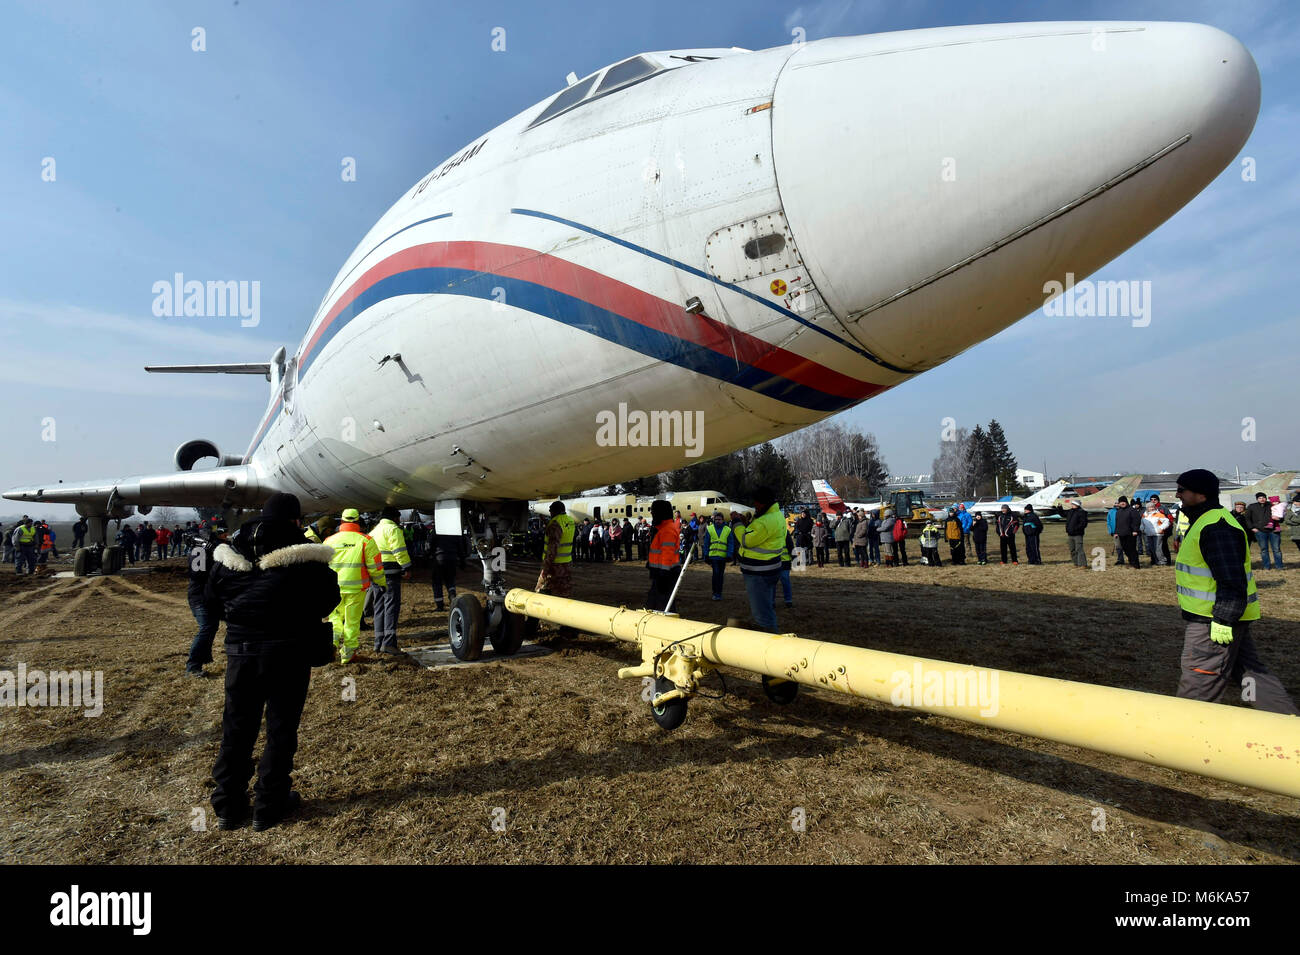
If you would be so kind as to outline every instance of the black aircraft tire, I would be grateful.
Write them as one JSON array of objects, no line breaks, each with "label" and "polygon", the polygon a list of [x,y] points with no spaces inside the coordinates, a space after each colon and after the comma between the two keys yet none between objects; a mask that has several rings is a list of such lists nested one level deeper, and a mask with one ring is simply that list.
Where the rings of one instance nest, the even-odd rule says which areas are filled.
[{"label": "black aircraft tire", "polygon": [[452,651],[458,660],[466,662],[478,660],[481,656],[484,644],[486,626],[483,607],[475,596],[468,593],[457,597],[451,608],[448,618],[449,638]]}]

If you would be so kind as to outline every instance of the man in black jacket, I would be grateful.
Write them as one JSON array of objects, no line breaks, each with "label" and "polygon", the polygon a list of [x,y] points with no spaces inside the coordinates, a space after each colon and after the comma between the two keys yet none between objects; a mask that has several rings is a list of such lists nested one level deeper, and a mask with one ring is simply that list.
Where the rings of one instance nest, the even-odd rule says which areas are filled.
[{"label": "man in black jacket", "polygon": [[[1263,569],[1271,569],[1271,564],[1268,534],[1268,526],[1272,520],[1271,509],[1266,493],[1260,492],[1255,495],[1255,502],[1246,507],[1246,521],[1244,528],[1249,536],[1259,544]],[[1279,552],[1278,559],[1280,568],[1281,556]]]},{"label": "man in black jacket", "polygon": [[1087,512],[1083,509],[1077,500],[1070,500],[1065,517],[1066,532],[1071,556],[1075,567],[1088,568],[1084,543],[1084,537],[1089,520]]},{"label": "man in black jacket", "polygon": [[1138,569],[1140,565],[1137,550],[1137,541],[1141,525],[1141,516],[1137,509],[1130,506],[1127,496],[1122,495],[1118,498],[1115,525],[1115,533],[1124,554],[1133,569]]},{"label": "man in black jacket", "polygon": [[1021,524],[1025,538],[1025,545],[1027,557],[1027,563],[1031,565],[1041,565],[1040,538],[1043,528],[1042,520],[1034,510],[1033,505],[1025,505]]},{"label": "man in black jacket", "polygon": [[224,524],[215,523],[195,542],[189,553],[188,581],[187,596],[189,605],[198,627],[198,632],[192,642],[186,664],[186,675],[201,678],[205,676],[203,665],[213,662],[212,646],[220,624],[220,603],[209,602],[206,596],[206,586],[214,563],[213,556],[215,549],[227,540],[227,530]]},{"label": "man in black jacket", "polygon": [[206,593],[211,600],[220,603],[227,626],[226,644],[227,661],[222,745],[212,774],[216,784],[210,800],[223,830],[239,828],[249,815],[248,782],[253,772],[252,753],[266,709],[266,745],[257,773],[252,827],[258,831],[273,827],[302,803],[290,784],[299,724],[310,681],[312,645],[319,640],[324,619],[341,600],[336,574],[330,567],[333,548],[307,542],[300,527],[301,508],[296,496],[278,492],[266,502],[260,519],[245,524],[230,542],[216,547]]},{"label": "man in black jacket", "polygon": [[1250,631],[1252,621],[1262,618],[1256,586],[1251,575],[1247,533],[1228,512],[1218,506],[1219,492],[1218,478],[1206,469],[1195,469],[1179,474],[1177,496],[1190,525],[1178,553],[1176,568],[1177,598],[1186,629],[1177,696],[1209,702],[1221,700],[1232,686],[1242,686],[1241,700],[1261,710],[1295,716],[1300,712],[1282,684],[1260,660]]}]

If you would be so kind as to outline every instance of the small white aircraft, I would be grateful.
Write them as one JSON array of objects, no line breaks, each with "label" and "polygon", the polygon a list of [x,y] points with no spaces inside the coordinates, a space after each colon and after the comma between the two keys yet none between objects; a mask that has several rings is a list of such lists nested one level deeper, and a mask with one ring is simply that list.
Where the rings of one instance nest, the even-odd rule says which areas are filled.
[{"label": "small white aircraft", "polygon": [[[1234,37],[1205,25],[1157,22],[1059,22],[955,27],[820,40],[759,51],[707,49],[644,53],[597,70],[489,131],[429,172],[386,212],[343,265],[298,345],[266,362],[151,368],[155,371],[259,374],[271,383],[268,407],[243,455],[226,453],[206,438],[187,442],[175,452],[176,473],[14,489],[6,498],[75,504],[102,538],[109,518],[161,505],[253,508],[276,490],[299,494],[307,512],[394,505],[434,511],[438,533],[524,526],[530,500],[666,471],[780,436],[840,412],[941,364],[1039,308],[1065,275],[1088,276],[1177,212],[1231,163],[1254,127],[1261,86],[1253,57]],[[191,470],[205,456],[219,467]]]},{"label": "small white aircraft", "polygon": [[863,510],[869,512],[874,512],[887,504],[883,501],[867,502],[845,502],[827,481],[823,479],[812,479],[811,484],[818,504],[824,514],[836,515],[850,511]]},{"label": "small white aircraft", "polygon": [[979,513],[994,515],[1001,512],[1001,507],[1005,504],[1018,514],[1023,513],[1025,505],[1032,505],[1038,512],[1044,512],[1055,506],[1063,491],[1069,483],[1065,481],[1060,481],[1036,492],[1028,497],[1006,501],[982,501],[966,503],[964,508],[972,514]]}]

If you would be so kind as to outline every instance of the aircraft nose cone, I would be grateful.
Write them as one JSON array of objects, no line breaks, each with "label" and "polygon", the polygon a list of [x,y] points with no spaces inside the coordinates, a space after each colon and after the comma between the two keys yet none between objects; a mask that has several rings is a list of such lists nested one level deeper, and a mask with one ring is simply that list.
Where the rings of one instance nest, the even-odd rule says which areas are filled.
[{"label": "aircraft nose cone", "polygon": [[917,371],[939,364],[1043,305],[1045,283],[1084,277],[1129,247],[1188,202],[1230,163],[1253,129],[1260,101],[1259,75],[1251,55],[1235,38],[1209,26],[1179,23],[1044,23],[944,29],[817,41],[792,54],[776,85],[773,113],[773,147],[778,186],[789,225],[812,277],[830,309],[865,347],[891,363]]}]

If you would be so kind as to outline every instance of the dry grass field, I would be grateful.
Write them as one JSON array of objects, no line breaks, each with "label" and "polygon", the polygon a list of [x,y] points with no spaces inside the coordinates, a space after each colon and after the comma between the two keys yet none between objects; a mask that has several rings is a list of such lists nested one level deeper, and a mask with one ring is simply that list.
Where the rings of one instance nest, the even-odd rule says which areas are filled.
[{"label": "dry grass field", "polygon": [[[221,653],[207,680],[186,679],[182,665],[194,630],[179,559],[113,578],[22,580],[0,570],[0,669],[103,670],[105,707],[98,719],[60,708],[0,708],[0,861],[84,863],[466,862],[1250,863],[1300,860],[1300,807],[1287,798],[934,716],[807,691],[784,709],[768,702],[750,674],[729,673],[725,698],[694,700],[684,727],[667,734],[652,724],[637,681],[618,681],[615,670],[638,660],[632,645],[585,636],[558,643],[552,655],[433,670],[394,662],[314,669],[294,779],[308,804],[298,817],[265,833],[218,831],[209,811],[205,831],[193,825],[207,802],[222,710]],[[795,609],[779,611],[782,628],[812,638],[1165,694],[1176,688],[1181,634],[1170,569],[1082,571],[1067,565],[1063,528],[1050,524],[1043,540],[1046,565],[822,569],[795,575]],[[1293,692],[1300,693],[1300,572],[1257,572],[1265,619],[1256,629],[1261,654]],[[647,582],[643,564],[575,565],[576,598],[640,606]],[[682,615],[715,622],[748,615],[739,573],[729,569],[724,602],[709,601],[708,570],[700,566],[683,583]],[[435,612],[426,569],[404,590],[403,639],[409,647],[445,641],[446,614]],[[514,585],[532,587],[537,565],[520,561],[508,575]],[[344,700],[344,678],[356,677],[355,701]],[[468,569],[460,581],[474,590],[481,574]],[[1109,545],[1095,523],[1088,544]],[[1093,830],[1098,806],[1105,810],[1105,831]]]}]

